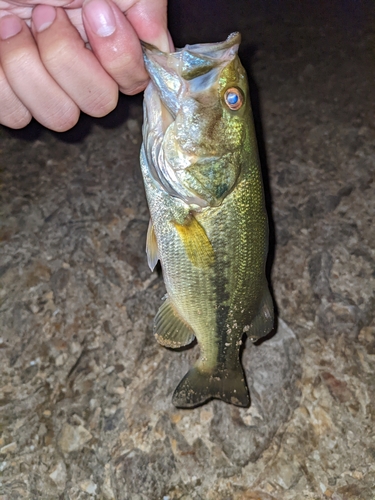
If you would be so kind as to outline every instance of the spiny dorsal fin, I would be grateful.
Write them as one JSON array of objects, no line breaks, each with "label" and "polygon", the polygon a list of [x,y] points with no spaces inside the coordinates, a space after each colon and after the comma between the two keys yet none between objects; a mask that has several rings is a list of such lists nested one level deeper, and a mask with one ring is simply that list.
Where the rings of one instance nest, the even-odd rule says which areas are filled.
[{"label": "spiny dorsal fin", "polygon": [[146,240],[146,249],[148,264],[152,272],[153,271],[159,259],[158,251],[158,247],[155,233],[152,221],[150,219],[148,227],[147,235]]},{"label": "spiny dorsal fin", "polygon": [[182,225],[173,221],[171,222],[175,227],[184,245],[188,258],[196,267],[205,268],[210,267],[214,262],[215,257],[213,248],[211,242],[210,242],[204,229],[192,214],[191,214]]},{"label": "spiny dorsal fin", "polygon": [[154,322],[154,334],[158,342],[165,347],[176,348],[188,345],[194,340],[195,336],[193,331],[189,325],[182,320],[169,298],[167,298],[160,307],[156,315]]}]

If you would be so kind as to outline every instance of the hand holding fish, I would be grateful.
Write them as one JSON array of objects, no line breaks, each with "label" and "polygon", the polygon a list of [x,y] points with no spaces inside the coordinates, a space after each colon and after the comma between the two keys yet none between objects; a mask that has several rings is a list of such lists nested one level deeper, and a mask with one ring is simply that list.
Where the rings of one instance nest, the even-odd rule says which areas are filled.
[{"label": "hand holding fish", "polygon": [[42,5],[36,0],[0,0],[0,123],[13,128],[23,128],[33,117],[46,127],[56,131],[64,131],[74,126],[78,120],[81,111],[95,117],[104,116],[114,109],[117,103],[118,91],[131,95],[143,90],[148,82],[148,76],[144,66],[140,38],[168,52],[171,43],[167,30],[166,8],[167,0],[88,0],[44,0]]}]

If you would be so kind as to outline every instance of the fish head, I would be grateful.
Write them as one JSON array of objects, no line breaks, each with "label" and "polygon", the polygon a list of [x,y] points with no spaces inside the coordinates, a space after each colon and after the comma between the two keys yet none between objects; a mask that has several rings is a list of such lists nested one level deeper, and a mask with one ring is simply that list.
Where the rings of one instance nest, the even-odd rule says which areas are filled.
[{"label": "fish head", "polygon": [[170,194],[197,210],[207,207],[220,205],[225,197],[233,190],[241,173],[245,140],[250,121],[250,110],[249,93],[246,74],[237,55],[240,39],[240,33],[233,33],[224,42],[203,44],[189,45],[172,53],[164,53],[152,46],[144,43],[144,58],[151,80],[145,92],[144,146],[151,172],[155,180]]}]

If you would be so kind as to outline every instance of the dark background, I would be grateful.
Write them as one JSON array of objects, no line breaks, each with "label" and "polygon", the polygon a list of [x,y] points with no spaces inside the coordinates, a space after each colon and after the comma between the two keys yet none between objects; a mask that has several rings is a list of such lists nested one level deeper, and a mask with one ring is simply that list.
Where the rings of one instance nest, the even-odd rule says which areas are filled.
[{"label": "dark background", "polygon": [[[282,65],[286,57],[301,56],[301,50],[307,63],[314,64],[325,56],[320,43],[317,50],[317,41],[328,34],[334,33],[337,46],[332,48],[332,38],[325,49],[335,51],[344,37],[360,38],[362,33],[371,27],[375,3],[371,0],[309,0],[296,1],[288,0],[170,0],[168,8],[169,29],[176,47],[197,43],[223,41],[232,31],[241,31],[242,41],[239,54],[249,75],[254,115],[258,134],[261,133],[260,125],[261,117],[258,87],[252,73],[252,64],[256,61],[258,52],[263,51],[271,52],[274,60]],[[116,127],[127,119],[133,105],[138,106],[142,101],[142,94],[132,97],[120,95],[118,107],[105,118],[95,119],[82,114],[78,124],[71,130],[64,133],[54,134],[63,141],[72,142],[79,141],[88,134],[94,123],[107,128]],[[17,131],[1,128],[17,138],[35,140],[44,128],[33,120],[26,128]],[[284,79],[291,78],[293,69],[284,65]]]}]

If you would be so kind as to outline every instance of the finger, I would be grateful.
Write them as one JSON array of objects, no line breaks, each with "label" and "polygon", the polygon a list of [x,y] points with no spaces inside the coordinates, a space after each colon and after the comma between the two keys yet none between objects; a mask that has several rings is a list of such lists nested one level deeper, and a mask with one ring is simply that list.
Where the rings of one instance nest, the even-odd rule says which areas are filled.
[{"label": "finger", "polygon": [[105,69],[118,84],[121,92],[131,95],[139,92],[144,89],[148,81],[148,76],[144,66],[142,51],[138,36],[127,19],[116,5],[110,0],[87,0],[83,6],[83,19],[85,28],[91,47],[99,61]]},{"label": "finger", "polygon": [[33,10],[32,21],[33,31],[44,66],[64,91],[71,97],[81,110],[92,116],[99,117],[106,115],[116,107],[118,96],[118,87],[115,81],[108,75],[92,52],[86,48],[82,39],[68,18],[64,10],[60,8],[56,9],[46,5],[39,5]]},{"label": "finger", "polygon": [[161,50],[166,52],[174,50],[173,42],[167,29],[167,0],[139,0],[132,5],[126,12],[127,18],[133,27],[140,39],[146,42],[153,44]]},{"label": "finger", "polygon": [[0,123],[11,128],[16,129],[22,128],[30,122],[31,118],[31,114],[13,92],[9,84],[1,67],[0,68],[0,100],[1,104],[0,109]]},{"label": "finger", "polygon": [[[55,131],[63,131],[69,129],[77,122],[79,115],[79,110],[76,105],[57,84],[43,66],[35,42],[29,29],[24,22],[14,15],[8,15],[0,18],[0,64],[7,80],[13,92],[34,117],[43,125]],[[15,33],[14,26],[20,27],[19,31]]]}]

